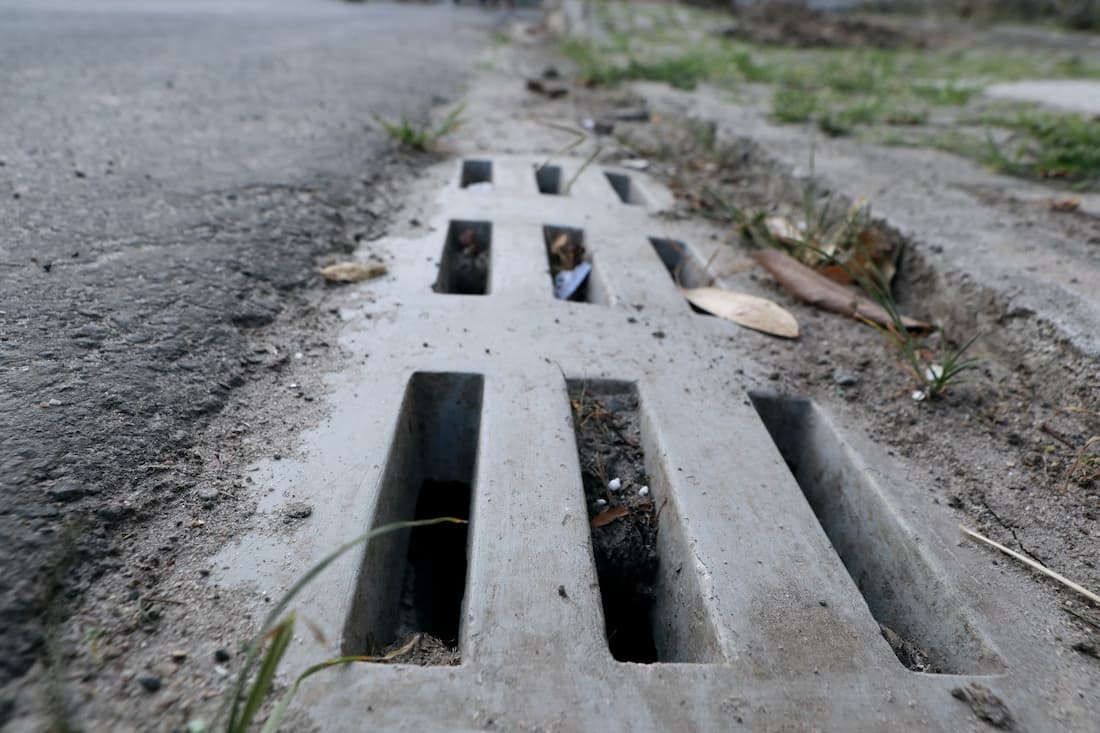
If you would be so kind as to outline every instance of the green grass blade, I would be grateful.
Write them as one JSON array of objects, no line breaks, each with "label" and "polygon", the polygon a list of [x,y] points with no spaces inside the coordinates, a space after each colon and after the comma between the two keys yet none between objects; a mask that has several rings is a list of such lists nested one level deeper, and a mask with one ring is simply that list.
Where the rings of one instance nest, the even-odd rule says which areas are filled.
[{"label": "green grass blade", "polygon": [[274,635],[250,691],[239,718],[230,721],[229,730],[233,733],[246,733],[255,715],[271,687],[277,669],[293,635],[294,615],[290,614],[280,625],[273,629]]},{"label": "green grass blade", "polygon": [[[245,662],[238,676],[231,699],[227,701],[231,730],[235,730],[231,724],[238,719],[238,712],[247,682],[258,657],[264,639],[291,602],[303,588],[334,562],[347,552],[377,536],[399,530],[445,523],[465,523],[465,520],[449,517],[397,522],[375,528],[339,546],[316,564],[295,583],[282,597],[268,614],[259,632],[245,645],[247,650]],[[223,707],[215,719],[216,722],[225,715],[227,707]]]},{"label": "green grass blade", "polygon": [[316,673],[328,668],[355,662],[366,663],[372,663],[387,662],[408,652],[414,647],[419,640],[420,634],[416,634],[413,639],[401,647],[384,655],[378,656],[363,655],[343,656],[327,660],[311,666],[301,673],[296,679],[291,687],[280,700],[269,717],[261,733],[275,733],[286,710],[302,682]]}]

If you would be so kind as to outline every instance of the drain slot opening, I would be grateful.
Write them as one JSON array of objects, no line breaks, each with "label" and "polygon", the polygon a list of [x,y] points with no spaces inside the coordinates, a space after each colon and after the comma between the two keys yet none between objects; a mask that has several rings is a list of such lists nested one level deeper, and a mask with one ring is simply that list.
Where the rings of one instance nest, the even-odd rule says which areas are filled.
[{"label": "drain slot opening", "polygon": [[460,187],[465,188],[473,184],[488,183],[492,183],[492,162],[488,160],[464,160],[462,166],[461,172]]},{"label": "drain slot opening", "polygon": [[478,221],[452,221],[449,226],[441,258],[438,277],[433,287],[434,292],[447,294],[484,295],[488,292],[492,227],[490,222]]},{"label": "drain slot opening", "polygon": [[545,165],[535,169],[535,175],[537,186],[540,193],[551,195],[561,195],[562,173],[560,166]]},{"label": "drain slot opening", "polygon": [[[712,280],[704,266],[700,264],[686,244],[677,240],[650,237],[649,241],[665,266],[672,280],[681,288],[688,289],[707,287],[711,285]],[[689,302],[690,307],[697,313],[705,315],[712,315]]]},{"label": "drain slot opening", "polygon": [[[378,654],[401,647],[420,634],[411,650],[393,661],[423,664],[454,664],[458,661],[467,570],[468,524],[447,523],[391,532],[374,537],[367,545],[344,634],[344,654]],[[447,517],[469,520],[477,454],[483,386],[482,375],[450,373],[415,373],[407,386],[376,506],[374,528],[401,521]]]},{"label": "drain slot opening", "polygon": [[832,545],[863,596],[884,637],[900,663],[913,671],[950,674],[988,674],[1003,671],[1004,664],[968,619],[955,599],[944,592],[942,580],[888,507],[878,485],[868,474],[849,447],[810,400],[753,391],[749,396]]},{"label": "drain slot opening", "polygon": [[629,205],[644,205],[644,201],[640,193],[628,175],[621,173],[608,171],[604,171],[606,178],[622,202]]},{"label": "drain slot opening", "polygon": [[640,663],[671,662],[719,662],[715,632],[702,603],[696,575],[693,571],[673,501],[669,501],[664,467],[658,466],[650,475],[646,462],[649,429],[645,426],[635,385],[627,382],[571,380],[567,382],[586,504],[590,521],[591,543],[601,597],[608,647],[616,661]]},{"label": "drain slot opening", "polygon": [[585,247],[585,238],[583,229],[549,225],[542,227],[550,274],[551,283],[555,297],[562,300],[590,303],[607,301],[600,294],[600,287],[595,284],[594,269],[589,255]]}]

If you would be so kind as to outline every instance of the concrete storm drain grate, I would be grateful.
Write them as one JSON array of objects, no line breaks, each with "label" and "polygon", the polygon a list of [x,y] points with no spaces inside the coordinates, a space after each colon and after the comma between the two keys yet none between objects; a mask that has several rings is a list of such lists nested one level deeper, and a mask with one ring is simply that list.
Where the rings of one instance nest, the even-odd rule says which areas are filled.
[{"label": "concrete storm drain grate", "polygon": [[[310,496],[315,513],[291,540],[254,536],[226,554],[234,579],[286,585],[334,546],[372,526],[443,515],[469,519],[467,524],[394,533],[374,540],[356,557],[341,560],[307,592],[301,611],[323,627],[343,630],[339,650],[303,637],[287,667],[331,656],[392,651],[418,633],[423,645],[390,665],[348,665],[300,692],[299,705],[326,729],[358,729],[365,721],[385,729],[726,730],[741,722],[756,729],[961,730],[978,723],[971,709],[950,692],[971,683],[1010,703],[1019,688],[982,615],[943,569],[952,544],[941,516],[928,529],[867,464],[863,449],[814,404],[796,397],[746,391],[734,375],[739,329],[727,322],[694,314],[675,284],[701,285],[707,272],[683,233],[652,215],[669,194],[629,173],[587,168],[561,196],[571,160],[535,172],[530,160],[503,157],[464,161],[440,194],[432,233],[422,238],[387,242],[394,277],[370,285],[371,300],[349,315],[344,347],[364,357],[361,369],[333,377],[332,417],[305,437],[304,459],[280,462],[266,479],[279,490],[267,502]],[[574,301],[554,297],[552,245],[565,234],[592,271]]]}]

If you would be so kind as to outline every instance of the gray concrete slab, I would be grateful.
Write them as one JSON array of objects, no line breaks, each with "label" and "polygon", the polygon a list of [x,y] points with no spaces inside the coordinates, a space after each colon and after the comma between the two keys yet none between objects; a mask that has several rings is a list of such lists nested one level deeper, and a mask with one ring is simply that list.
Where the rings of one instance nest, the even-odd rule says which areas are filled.
[{"label": "gray concrete slab", "polygon": [[1033,80],[994,84],[985,89],[984,93],[991,98],[1036,103],[1053,108],[1071,111],[1093,116],[1100,116],[1100,81],[1090,80]]},{"label": "gray concrete slab", "polygon": [[[922,478],[821,414],[824,450],[862,481],[855,533],[884,539],[859,543],[862,551],[886,557],[910,611],[935,624],[955,616],[980,649],[958,674],[919,674],[904,668],[885,643],[869,604],[880,597],[849,575],[742,385],[768,383],[761,366],[738,356],[738,344],[767,337],[688,311],[647,238],[656,235],[688,239],[695,230],[601,196],[546,197],[523,182],[534,157],[491,156],[500,175],[491,192],[458,189],[458,165],[448,163],[425,176],[423,192],[433,202],[430,232],[416,238],[379,241],[392,275],[363,287],[361,304],[346,309],[342,344],[362,367],[331,378],[330,420],[305,435],[301,457],[260,465],[256,481],[274,489],[259,505],[261,516],[291,498],[311,500],[315,514],[289,535],[250,534],[218,555],[216,581],[233,588],[257,583],[277,593],[336,544],[372,526],[399,440],[403,393],[415,373],[473,373],[484,378],[466,592],[462,610],[461,665],[449,669],[354,664],[303,684],[296,707],[326,730],[356,730],[367,724],[386,730],[729,730],[978,730],[983,724],[950,691],[966,684],[982,684],[1008,704],[1022,730],[1089,730],[1097,693],[1084,678],[1067,678],[1039,626],[1020,628],[1020,613],[1036,619],[1045,613],[1017,578],[993,574],[982,551],[959,543],[945,509],[919,501]],[[668,576],[656,609],[665,640],[693,661],[636,664],[614,661],[605,640],[564,378],[623,380],[637,385],[642,411],[642,438],[654,501],[661,505],[661,561]],[[509,275],[483,297],[432,292],[449,221],[491,219],[494,227],[492,267]],[[551,298],[540,225],[548,220],[583,227],[609,293],[607,304],[561,302]],[[301,598],[300,612],[326,629],[344,629],[360,580],[362,553],[342,559]],[[321,644],[305,631],[288,654],[289,671],[338,652],[340,638]],[[597,166],[582,173],[585,193],[608,184]],[[644,194],[660,197],[660,187],[633,173]],[[628,283],[642,283],[648,299],[635,305]],[[376,566],[371,573],[399,573],[399,568]],[[506,286],[513,275],[530,287]]]}]

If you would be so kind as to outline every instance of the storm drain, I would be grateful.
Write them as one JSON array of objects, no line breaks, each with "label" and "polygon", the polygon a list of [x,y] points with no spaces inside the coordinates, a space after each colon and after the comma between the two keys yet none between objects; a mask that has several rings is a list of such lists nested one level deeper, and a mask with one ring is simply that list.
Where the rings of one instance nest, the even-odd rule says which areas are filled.
[{"label": "storm drain", "polygon": [[883,493],[868,478],[852,450],[844,444],[814,405],[806,399],[756,392],[750,396],[831,543],[859,589],[900,663],[912,671],[952,674],[988,674],[1003,671],[1003,664],[962,614],[959,602],[944,593],[941,573],[931,567],[887,509]]},{"label": "storm drain", "polygon": [[[535,168],[529,159],[489,157],[456,165],[431,231],[420,240],[394,244],[393,278],[375,282],[344,344],[362,363],[300,472],[325,492],[310,521],[339,540],[401,520],[447,516],[467,521],[377,536],[306,604],[312,618],[342,628],[341,653],[376,655],[426,637],[444,654],[341,669],[337,685],[303,688],[303,707],[322,727],[403,729],[708,730],[735,729],[960,730],[971,724],[970,710],[949,696],[949,686],[972,681],[995,687],[1011,670],[966,594],[947,578],[939,552],[897,508],[897,495],[871,478],[858,453],[815,405],[798,397],[745,391],[734,378],[738,333],[718,318],[691,318],[679,289],[711,284],[706,268],[685,240],[657,229],[647,208],[659,193],[624,173],[584,169],[568,196],[556,195],[577,161]],[[589,270],[566,296],[557,289],[560,275]],[[325,652],[306,641],[298,651],[304,658]]]},{"label": "storm drain", "polygon": [[[449,648],[457,649],[460,641],[461,611],[466,584],[468,524],[439,524],[391,532],[368,543],[344,634],[344,654],[378,654],[416,633],[426,634]],[[483,381],[479,375],[415,373],[408,383],[374,511],[376,529],[395,522],[442,517],[469,520],[478,442]]]}]

